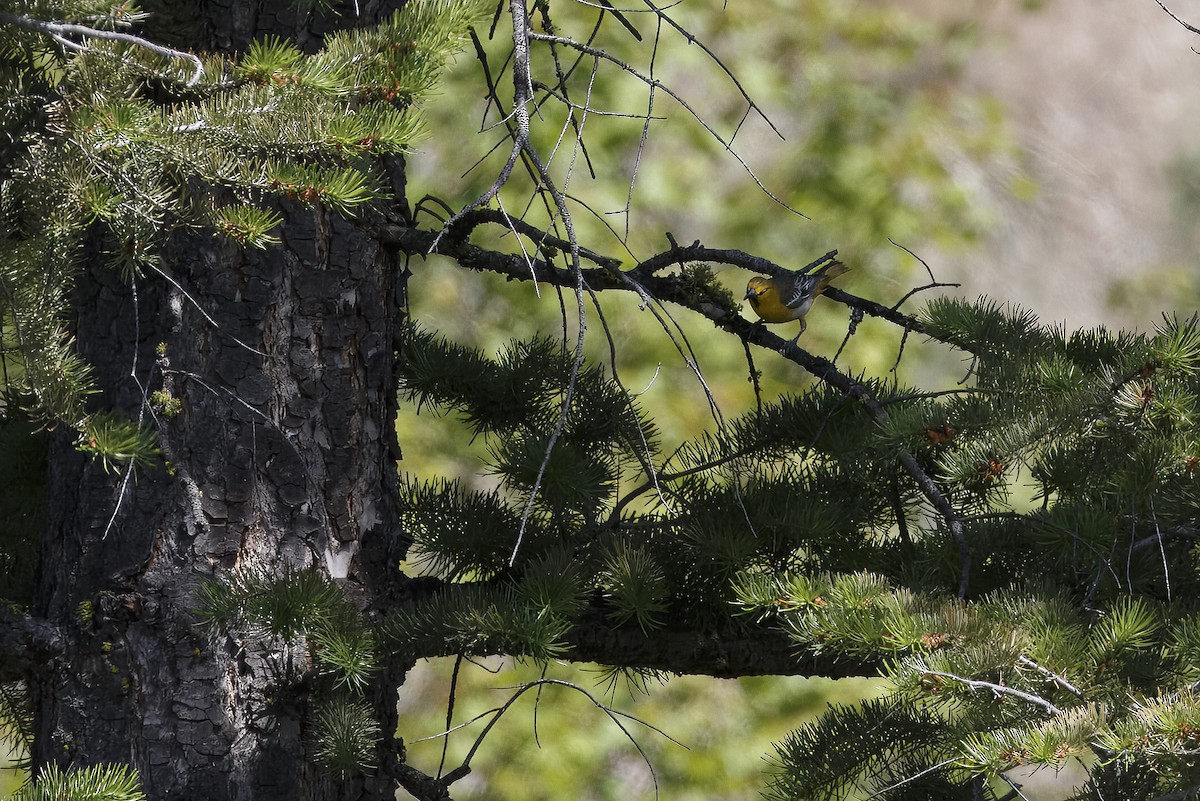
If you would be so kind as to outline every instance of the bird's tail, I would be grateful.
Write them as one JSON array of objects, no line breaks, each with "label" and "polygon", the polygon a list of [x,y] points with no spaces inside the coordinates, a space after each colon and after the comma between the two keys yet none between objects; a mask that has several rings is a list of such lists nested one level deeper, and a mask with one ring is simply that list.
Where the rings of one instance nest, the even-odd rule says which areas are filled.
[{"label": "bird's tail", "polygon": [[850,268],[842,262],[834,259],[816,271],[813,275],[819,279],[815,295],[818,294],[826,288],[833,279],[848,272]]}]

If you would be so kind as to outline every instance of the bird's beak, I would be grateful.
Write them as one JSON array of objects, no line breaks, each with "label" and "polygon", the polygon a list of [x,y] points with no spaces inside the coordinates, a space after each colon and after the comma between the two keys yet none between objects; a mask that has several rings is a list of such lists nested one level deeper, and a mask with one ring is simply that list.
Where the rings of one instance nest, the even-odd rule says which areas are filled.
[{"label": "bird's beak", "polygon": [[756,296],[757,294],[755,290],[751,288],[748,288],[743,298],[744,300],[749,299]]}]

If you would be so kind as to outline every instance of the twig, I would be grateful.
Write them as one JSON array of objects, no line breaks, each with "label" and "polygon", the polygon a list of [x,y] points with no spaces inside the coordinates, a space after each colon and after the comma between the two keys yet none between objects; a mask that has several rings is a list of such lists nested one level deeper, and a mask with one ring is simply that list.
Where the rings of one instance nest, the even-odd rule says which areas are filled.
[{"label": "twig", "polygon": [[168,269],[157,263],[150,262],[151,268],[176,288],[192,305],[219,333],[233,341],[237,345],[256,355],[269,359],[271,355],[259,350],[244,342],[235,336],[224,330],[196,299],[192,297],[176,278],[172,275]]},{"label": "twig", "polygon": [[664,91],[683,107],[705,130],[725,148],[742,167],[760,189],[773,201],[790,212],[806,219],[809,217],[793,207],[777,195],[770,191],[740,154],[733,148],[732,143],[723,137],[681,96],[661,81],[643,74],[605,51],[575,41],[569,38],[531,32],[528,37],[532,40],[541,41],[561,45],[615,64],[647,85]]},{"label": "twig", "polygon": [[1154,507],[1152,494],[1148,498],[1149,510],[1154,522],[1155,532],[1154,540],[1158,543],[1164,574],[1164,579],[1166,591],[1166,598],[1169,603],[1172,599],[1171,580],[1170,580],[1168,563],[1164,545],[1162,533]]},{"label": "twig", "polygon": [[471,761],[485,738],[501,717],[526,692],[534,688],[540,689],[545,686],[560,686],[580,693],[606,714],[636,749],[649,769],[657,791],[658,786],[657,775],[647,754],[628,729],[618,718],[623,718],[634,721],[659,734],[674,743],[686,749],[684,745],[658,728],[640,719],[607,706],[586,690],[573,683],[561,680],[543,678],[518,686],[514,694],[503,705],[476,716],[475,721],[489,715],[493,715],[472,745],[460,766],[445,776],[444,780],[447,785],[469,773]]},{"label": "twig", "polygon": [[1077,697],[1083,700],[1084,696],[1084,692],[1073,685],[1060,675],[1048,669],[1023,655],[1017,658],[1018,663],[1032,668],[1054,681]]},{"label": "twig", "polygon": [[[544,245],[560,250],[570,251],[570,243],[522,220],[488,208],[479,208],[462,217],[460,224],[472,226],[478,221],[502,224],[519,234],[523,234],[533,240],[540,250]],[[580,246],[579,251],[580,256],[602,267],[617,268],[622,262],[618,259],[602,255]]]},{"label": "twig", "polygon": [[[613,380],[620,389],[626,400],[629,411],[637,423],[638,443],[630,443],[632,452],[664,507],[672,515],[677,514],[661,488],[658,472],[653,463],[652,450],[641,423],[634,400],[635,395],[629,391],[620,377],[617,362],[617,353],[616,344],[596,293],[590,289],[588,291],[609,347],[610,366]],[[658,375],[657,368],[651,380],[651,384]]]},{"label": "twig", "polygon": [[203,75],[203,65],[196,55],[157,44],[138,36],[116,31],[109,31],[76,24],[46,21],[0,11],[0,21],[48,35],[64,46],[79,50],[86,50],[87,46],[71,40],[65,37],[72,36],[117,41],[133,45],[168,58],[190,61],[194,68],[193,76],[185,83],[190,87],[195,85]]},{"label": "twig", "polygon": [[1013,688],[986,681],[969,679],[946,672],[925,669],[918,671],[923,674],[944,677],[961,683],[973,689],[987,689],[997,694],[1010,695],[1043,708],[1052,715],[1061,715],[1063,711],[1047,700],[1035,695]]},{"label": "twig", "polygon": [[681,26],[650,0],[642,0],[660,19],[665,21],[683,37],[689,45],[694,45],[700,48],[725,74],[733,83],[750,109],[758,113],[761,118],[781,140],[785,138],[768,116],[756,103],[733,73],[712,50],[694,35]]},{"label": "twig", "polygon": [[1184,21],[1174,13],[1160,0],[1155,0],[1161,8],[1178,23],[1188,30],[1194,33],[1200,34],[1200,29],[1191,25]]},{"label": "twig", "polygon": [[514,141],[514,152],[525,154],[537,171],[544,187],[551,195],[565,230],[570,248],[570,272],[573,277],[578,310],[578,325],[575,352],[570,374],[567,380],[559,418],[547,442],[546,450],[521,518],[518,534],[510,559],[510,565],[514,564],[545,476],[553,449],[565,429],[584,356],[583,350],[586,328],[584,284],[578,241],[564,196],[551,177],[548,169],[530,142],[529,104],[532,99],[532,86],[529,70],[529,41],[534,34],[530,31],[526,14],[525,0],[511,0],[510,9],[513,20],[513,43],[514,115],[518,134]]},{"label": "twig", "polygon": [[934,772],[954,763],[955,759],[951,758],[930,767],[889,786],[879,790],[867,797],[866,801],[870,801],[875,798],[888,793],[928,774]]}]

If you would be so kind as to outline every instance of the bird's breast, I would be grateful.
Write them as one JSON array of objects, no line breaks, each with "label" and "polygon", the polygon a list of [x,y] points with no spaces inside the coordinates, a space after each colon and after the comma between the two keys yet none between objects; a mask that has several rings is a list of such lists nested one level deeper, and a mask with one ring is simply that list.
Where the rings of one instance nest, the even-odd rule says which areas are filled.
[{"label": "bird's breast", "polygon": [[750,298],[751,305],[757,315],[764,321],[768,323],[781,323],[799,319],[804,316],[811,304],[811,301],[803,303],[795,307],[789,307],[776,299],[773,293],[767,293],[767,296],[755,296]]}]

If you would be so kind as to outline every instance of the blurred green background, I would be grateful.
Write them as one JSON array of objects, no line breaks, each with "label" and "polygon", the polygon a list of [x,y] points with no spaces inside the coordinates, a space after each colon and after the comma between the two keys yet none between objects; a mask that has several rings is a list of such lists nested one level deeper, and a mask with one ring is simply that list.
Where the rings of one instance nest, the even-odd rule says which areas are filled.
[{"label": "blurred green background", "polygon": [[[451,788],[454,798],[527,799],[534,801],[568,798],[584,801],[654,798],[655,779],[662,798],[688,801],[755,798],[770,745],[797,725],[820,713],[828,702],[852,703],[877,691],[877,682],[870,679],[841,680],[767,677],[721,680],[700,677],[676,677],[643,693],[622,680],[607,684],[600,673],[580,666],[568,672],[553,666],[548,675],[565,677],[626,716],[617,718],[645,753],[645,760],[623,731],[592,700],[573,690],[552,686],[526,692],[488,734],[472,762],[473,772]],[[508,701],[516,684],[536,680],[542,673],[537,666],[496,659],[462,668],[453,725],[458,725]],[[418,673],[402,692],[400,716],[404,730],[443,731],[450,680],[444,664]],[[454,732],[445,764],[447,771],[459,765],[487,721],[486,717]],[[442,758],[443,738],[408,744],[409,762],[434,774]],[[651,730],[637,720],[659,727],[663,733]]]}]

